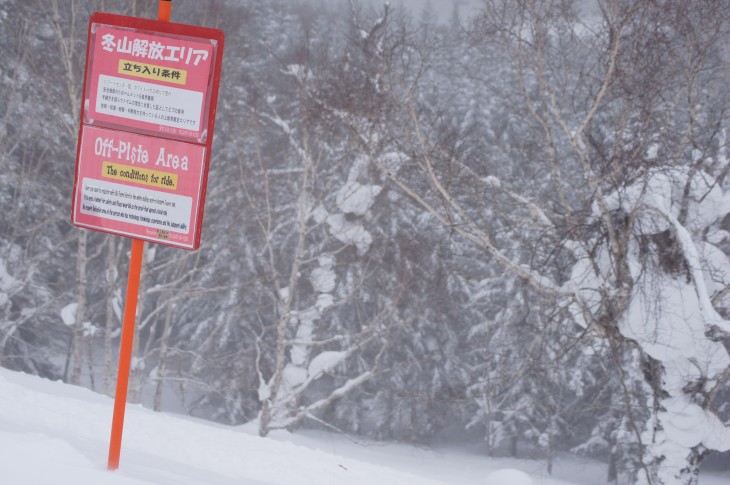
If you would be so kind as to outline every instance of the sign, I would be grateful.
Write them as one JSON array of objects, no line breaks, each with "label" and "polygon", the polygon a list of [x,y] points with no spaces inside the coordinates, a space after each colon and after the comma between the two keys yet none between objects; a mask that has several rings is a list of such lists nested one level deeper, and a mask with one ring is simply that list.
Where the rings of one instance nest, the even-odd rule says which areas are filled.
[{"label": "sign", "polygon": [[116,234],[146,239],[192,249],[194,245],[193,230],[197,225],[197,213],[192,209],[199,206],[204,176],[205,148],[199,145],[189,145],[169,140],[115,130],[111,130],[88,126],[83,130],[77,172],[80,181],[74,215],[77,224]]},{"label": "sign", "polygon": [[95,12],[90,19],[72,208],[72,221],[76,226],[188,249],[199,248],[223,49],[224,32],[214,29]]}]

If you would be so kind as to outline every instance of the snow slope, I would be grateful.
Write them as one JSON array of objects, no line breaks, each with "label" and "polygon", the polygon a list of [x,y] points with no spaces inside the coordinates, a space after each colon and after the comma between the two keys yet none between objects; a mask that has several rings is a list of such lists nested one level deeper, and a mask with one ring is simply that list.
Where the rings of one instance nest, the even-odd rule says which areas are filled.
[{"label": "snow slope", "polygon": [[[54,483],[81,485],[350,485],[447,485],[498,485],[486,478],[500,468],[520,468],[531,475],[535,484],[560,485],[602,483],[588,479],[588,475],[602,476],[603,468],[596,466],[571,469],[580,482],[571,482],[544,478],[539,462],[495,461],[461,451],[436,451],[400,445],[361,446],[336,435],[323,433],[275,434],[272,438],[260,439],[252,426],[232,428],[184,417],[155,413],[137,406],[128,406],[120,469],[114,473],[105,470],[113,400],[85,389],[0,369],[0,483],[7,485],[36,485]],[[727,481],[728,476],[700,480],[701,485],[718,485]],[[514,471],[491,475],[496,476],[525,476]]]}]

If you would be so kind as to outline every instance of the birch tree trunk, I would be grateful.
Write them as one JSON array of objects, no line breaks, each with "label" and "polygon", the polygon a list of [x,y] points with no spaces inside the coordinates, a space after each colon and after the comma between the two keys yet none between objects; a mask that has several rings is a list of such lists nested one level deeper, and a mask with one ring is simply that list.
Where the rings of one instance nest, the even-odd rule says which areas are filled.
[{"label": "birch tree trunk", "polygon": [[87,244],[88,232],[82,229],[78,234],[78,244],[76,266],[76,301],[77,305],[75,315],[75,322],[72,331],[72,339],[71,372],[69,378],[71,384],[79,385],[81,382],[81,373],[83,361],[85,337],[84,326],[86,322],[86,306],[87,284],[86,264],[87,262]]},{"label": "birch tree trunk", "polygon": [[122,310],[121,289],[119,285],[120,257],[122,247],[123,239],[114,237],[110,237],[107,241],[107,262],[106,281],[107,285],[105,307],[105,321],[103,341],[104,357],[104,370],[102,390],[105,394],[109,394],[113,392],[112,382],[115,374],[114,361],[113,335],[116,329],[120,327],[120,315]]}]

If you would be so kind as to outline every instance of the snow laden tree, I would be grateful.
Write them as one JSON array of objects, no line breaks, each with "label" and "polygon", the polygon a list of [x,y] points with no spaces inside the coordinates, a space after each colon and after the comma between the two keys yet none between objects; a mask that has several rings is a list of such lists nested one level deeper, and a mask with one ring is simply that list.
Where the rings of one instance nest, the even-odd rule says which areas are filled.
[{"label": "snow laden tree", "polygon": [[[349,152],[347,184],[351,187],[353,201],[358,193],[367,193],[367,186],[377,186],[378,194],[369,213],[346,213],[345,221],[359,220],[355,216],[367,216],[367,230],[372,236],[367,266],[373,276],[358,286],[357,316],[365,310],[376,315],[388,310],[387,339],[400,343],[383,348],[383,355],[375,354],[373,349],[343,367],[356,375],[374,354],[379,360],[380,373],[362,386],[347,399],[338,401],[328,415],[339,427],[376,437],[415,440],[434,433],[453,414],[442,411],[454,403],[459,384],[447,376],[454,361],[458,361],[456,321],[444,312],[447,306],[446,271],[438,257],[441,253],[437,238],[427,235],[414,236],[415,232],[405,228],[421,227],[425,232],[435,227],[432,223],[420,218],[421,212],[398,192],[382,190],[383,176],[368,162],[371,154],[361,146],[365,138],[377,145],[378,132],[373,129],[387,115],[390,108],[384,88],[382,62],[413,45],[405,43],[406,29],[401,29],[395,37],[389,39],[389,23],[398,18],[398,14],[386,6],[373,17],[352,2],[337,41],[329,46],[329,62],[318,65],[318,69],[304,82],[299,82],[300,95],[316,121],[328,132],[336,135],[340,149]],[[384,145],[377,148],[385,164],[399,165],[400,155]],[[438,233],[446,232],[441,228],[435,228]]]},{"label": "snow laden tree", "polygon": [[[74,29],[74,20],[86,10],[75,4],[70,8],[61,8],[60,2],[27,2],[12,7],[4,5],[0,11],[0,34],[3,38],[2,70],[0,139],[3,201],[8,209],[3,212],[0,238],[7,268],[17,285],[10,303],[7,324],[2,323],[2,365],[59,378],[57,353],[73,348],[67,355],[67,369],[76,380],[89,347],[84,328],[88,323],[81,310],[74,312],[70,328],[64,325],[60,309],[71,299],[76,300],[78,310],[87,306],[74,293],[75,285],[67,285],[67,275],[74,274],[75,259],[69,243],[67,216],[63,201],[68,199],[68,180],[73,171],[73,149],[76,135],[75,126],[79,104],[78,87],[74,85],[80,69],[77,44],[82,32]],[[83,245],[86,236],[78,236],[78,254],[87,259]],[[37,120],[57,120],[52,125],[41,123]],[[66,345],[70,334],[71,345]],[[71,363],[73,355],[79,358]]]},{"label": "snow laden tree", "polygon": [[[363,320],[370,312],[359,312],[355,305],[357,289],[368,275],[367,266],[359,262],[369,251],[373,238],[358,219],[369,211],[381,188],[365,182],[364,171],[367,161],[356,161],[343,182],[321,174],[309,133],[303,132],[305,124],[296,129],[276,114],[262,111],[257,114],[280,129],[293,149],[292,156],[300,162],[300,168],[287,169],[291,173],[278,173],[276,168],[268,168],[259,176],[268,179],[269,187],[282,178],[292,184],[294,203],[282,211],[284,215],[290,212],[291,221],[279,221],[271,206],[262,212],[259,220],[264,237],[268,239],[277,236],[270,231],[281,231],[283,238],[279,247],[269,243],[266,248],[268,281],[273,295],[271,310],[276,325],[262,329],[261,341],[258,345],[259,394],[262,404],[260,431],[264,435],[271,429],[293,426],[372,377],[378,364],[380,352],[376,353],[369,367],[324,394],[321,398],[305,404],[302,398],[309,393],[308,389],[375,340],[388,321],[388,305],[381,312]],[[332,197],[323,197],[318,186],[322,179],[339,186]],[[350,305],[349,324],[333,309]],[[272,354],[265,350],[268,334],[273,334],[275,345]],[[353,261],[349,252],[354,252],[358,257]],[[388,340],[382,340],[383,349]]]},{"label": "snow laden tree", "polygon": [[[370,158],[394,184],[432,215],[561,308],[575,324],[605,342],[615,355],[621,387],[633,390],[623,394],[625,414],[640,453],[634,480],[648,484],[696,484],[702,460],[714,451],[730,450],[730,430],[715,401],[730,376],[730,358],[723,340],[730,330],[727,319],[730,260],[720,248],[729,236],[726,225],[730,210],[727,175],[728,78],[726,2],[708,0],[689,5],[679,1],[651,2],[599,1],[593,14],[582,13],[572,1],[486,1],[471,33],[484,52],[512,67],[499,83],[484,82],[482,88],[511,107],[501,139],[495,140],[493,155],[457,157],[439,145],[439,133],[428,117],[422,117],[408,74],[387,64],[388,74],[372,78],[390,83],[384,87],[396,107],[380,132],[379,145],[388,137],[409,158],[396,169],[384,165],[375,151]],[[363,146],[375,147],[362,128],[350,118],[352,128],[363,135]]]},{"label": "snow laden tree", "polygon": [[[303,93],[319,82],[319,73],[328,66],[333,31],[322,25],[315,32],[305,9],[297,15],[284,18],[274,42],[263,46],[275,61],[247,87],[245,106],[254,122],[248,125],[247,134],[254,142],[251,157],[241,156],[237,191],[243,194],[241,209],[251,217],[247,223],[248,249],[256,278],[247,290],[257,294],[256,313],[249,316],[249,330],[254,336],[260,435],[266,435],[270,430],[296,427],[303,419],[321,420],[321,411],[376,375],[381,355],[388,344],[387,335],[395,300],[373,299],[362,295],[361,288],[374,285],[371,265],[373,236],[368,228],[368,218],[382,187],[369,178],[369,163],[341,141],[342,132],[331,131],[319,120],[317,108]],[[386,281],[380,281],[381,291],[399,291]]]},{"label": "snow laden tree", "polygon": [[[257,340],[257,369],[259,376],[259,398],[262,404],[259,420],[260,433],[265,436],[270,430],[294,426],[307,417],[314,418],[318,412],[374,376],[383,350],[387,347],[387,339],[383,333],[388,326],[391,304],[375,305],[381,309],[373,314],[371,306],[358,301],[358,290],[372,274],[366,267],[372,237],[359,218],[367,214],[381,189],[378,185],[364,183],[367,161],[356,161],[344,181],[323,175],[316,154],[326,147],[317,147],[303,123],[295,128],[276,114],[259,111],[258,115],[280,129],[292,148],[293,161],[298,161],[299,167],[286,169],[281,173],[271,166],[258,176],[268,180],[267,188],[285,181],[294,199],[277,214],[271,205],[260,212],[258,220],[263,238],[270,241],[261,249],[266,262],[263,266],[270,291],[270,304],[262,308],[271,322],[262,327]],[[335,370],[354,355],[367,364],[342,382],[331,379]],[[323,182],[340,187],[329,198],[319,185]],[[368,357],[363,351],[373,345],[381,349]],[[282,237],[274,246],[273,238]]]},{"label": "snow laden tree", "polygon": [[13,140],[11,123],[24,97],[18,88],[18,81],[28,76],[23,65],[29,51],[19,39],[28,39],[28,25],[15,16],[18,12],[10,11],[9,5],[0,5],[0,29],[3,45],[1,76],[4,80],[0,86],[0,168],[2,172],[0,179],[0,186],[2,190],[0,198],[4,207],[13,207],[2,214],[1,224],[3,229],[0,233],[0,364],[9,368],[30,369],[34,365],[28,365],[32,359],[25,355],[23,338],[17,339],[17,332],[23,327],[34,312],[30,311],[21,311],[12,301],[18,297],[35,271],[35,266],[29,262],[24,260],[22,248],[18,243],[20,238],[14,234],[13,227],[19,223],[19,208],[22,198],[20,193],[11,188],[23,186],[26,177],[16,174],[20,164],[19,152],[21,148],[20,140]]}]

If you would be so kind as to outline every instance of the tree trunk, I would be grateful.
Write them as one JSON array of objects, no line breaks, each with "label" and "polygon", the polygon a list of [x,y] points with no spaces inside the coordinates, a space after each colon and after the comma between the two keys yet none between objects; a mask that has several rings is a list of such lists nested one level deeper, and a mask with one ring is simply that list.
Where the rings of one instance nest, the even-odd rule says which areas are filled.
[{"label": "tree trunk", "polygon": [[83,349],[84,331],[83,326],[86,316],[86,303],[87,281],[86,275],[87,253],[87,243],[88,233],[85,229],[78,232],[78,242],[76,272],[76,294],[77,306],[75,314],[75,321],[73,329],[72,346],[73,350],[71,359],[72,363],[69,383],[76,385],[80,384],[81,378],[81,372],[83,361]]},{"label": "tree trunk", "polygon": [[609,456],[607,474],[607,482],[610,483],[616,484],[618,480],[617,463],[617,457],[614,451],[610,451]]},{"label": "tree trunk", "polygon": [[106,394],[110,394],[113,388],[112,384],[114,370],[113,367],[114,358],[112,340],[116,317],[114,310],[114,301],[118,287],[118,271],[119,261],[118,256],[119,252],[118,243],[119,238],[111,237],[107,241],[108,248],[107,257],[107,276],[106,278],[107,286],[105,308],[105,324],[103,341],[104,353],[104,371],[102,392]]},{"label": "tree trunk", "polygon": [[690,455],[687,460],[687,466],[681,470],[680,477],[681,482],[679,483],[690,485],[697,485],[699,480],[700,466],[704,458],[710,453],[702,446],[692,448]]},{"label": "tree trunk", "polygon": [[258,434],[262,437],[266,437],[270,431],[271,413],[271,401],[268,399],[263,402],[261,411],[259,415],[259,421]]},{"label": "tree trunk", "polygon": [[167,366],[167,361],[169,345],[169,341],[171,330],[171,323],[173,312],[174,303],[169,301],[168,301],[162,333],[160,342],[159,359],[157,366],[156,377],[156,382],[153,406],[154,411],[161,411],[163,387]]},{"label": "tree trunk", "polygon": [[141,389],[143,385],[142,372],[144,357],[140,352],[140,339],[141,341],[139,316],[143,315],[144,303],[144,297],[146,289],[145,276],[148,256],[146,255],[142,260],[137,309],[134,322],[135,327],[132,352],[132,361],[129,390],[128,401],[134,403],[139,403],[140,399]]},{"label": "tree trunk", "polygon": [[554,456],[555,452],[552,438],[551,436],[548,443],[547,452],[547,472],[550,477],[553,473],[553,468]]},{"label": "tree trunk", "polygon": [[486,452],[487,456],[491,457],[494,456],[493,435],[493,427],[491,419],[487,420],[485,438]]}]

